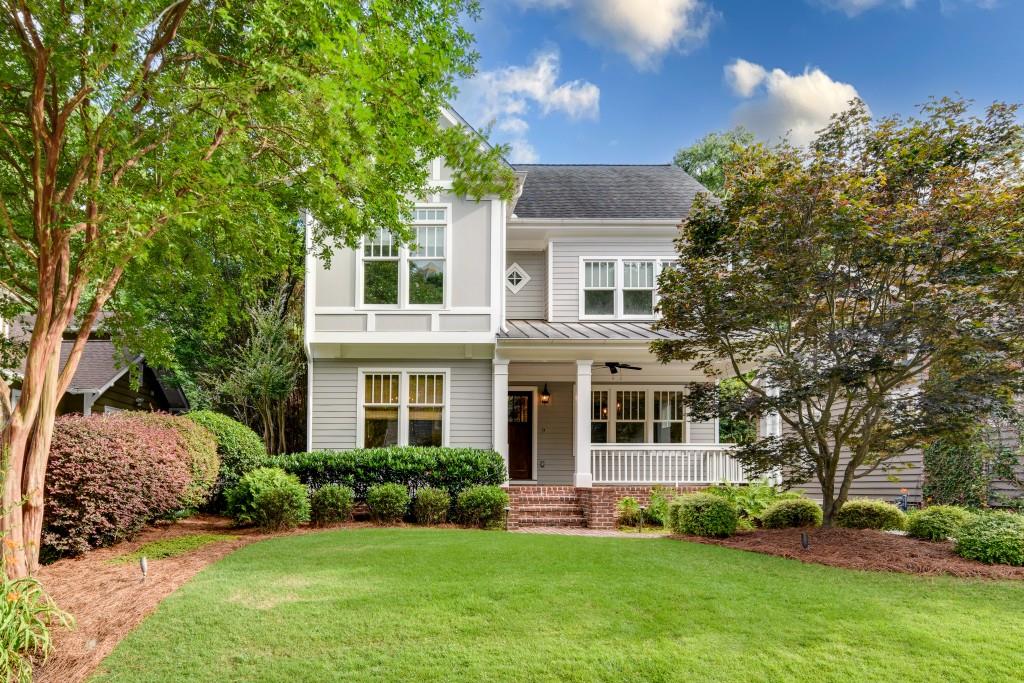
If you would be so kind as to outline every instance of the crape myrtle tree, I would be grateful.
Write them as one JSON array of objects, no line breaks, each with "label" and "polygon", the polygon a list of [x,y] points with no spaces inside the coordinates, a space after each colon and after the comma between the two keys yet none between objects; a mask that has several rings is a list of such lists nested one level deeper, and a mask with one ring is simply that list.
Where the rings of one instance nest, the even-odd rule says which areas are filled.
[{"label": "crape myrtle tree", "polygon": [[677,333],[679,340],[654,342],[653,349],[661,361],[690,360],[710,378],[742,381],[743,392],[693,391],[690,404],[696,414],[757,418],[779,413],[783,436],[763,436],[739,447],[735,455],[753,476],[780,470],[788,486],[813,481],[822,491],[825,524],[831,521],[857,478],[894,466],[893,457],[948,432],[962,429],[1019,389],[1024,331],[1024,187],[1021,175],[1022,132],[1013,106],[994,104],[980,117],[969,115],[970,103],[942,98],[921,107],[918,117],[873,119],[860,101],[833,119],[808,148],[748,146],[728,168],[723,200],[699,200],[677,239],[679,263],[660,277],[662,329]]},{"label": "crape myrtle tree", "polygon": [[[444,155],[457,170],[455,190],[465,194],[508,193],[511,180],[498,164],[499,153],[454,128],[440,129],[438,109],[454,95],[454,80],[473,73],[472,37],[459,23],[479,10],[473,0],[247,0],[148,0],[112,1],[0,0],[0,289],[34,317],[20,378],[21,398],[11,411],[11,383],[0,381],[0,404],[7,419],[1,434],[9,471],[2,497],[0,530],[14,546],[5,550],[8,576],[25,576],[37,567],[47,457],[57,403],[75,372],[87,337],[130,266],[188,273],[188,250],[168,247],[199,235],[227,249],[261,243],[269,227],[296,221],[300,207],[315,216],[314,248],[326,257],[333,241],[354,245],[360,236],[381,225],[408,239],[403,219],[428,188],[427,159]],[[70,355],[60,364],[61,338],[75,329]]]}]

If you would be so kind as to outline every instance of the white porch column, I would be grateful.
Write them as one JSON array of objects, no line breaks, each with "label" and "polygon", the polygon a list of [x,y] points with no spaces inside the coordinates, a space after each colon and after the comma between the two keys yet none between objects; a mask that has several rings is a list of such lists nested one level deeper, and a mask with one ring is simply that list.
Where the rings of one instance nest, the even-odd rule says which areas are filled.
[{"label": "white porch column", "polygon": [[493,449],[501,454],[505,463],[506,481],[508,476],[508,381],[509,361],[505,359],[494,358],[493,363]]},{"label": "white porch column", "polygon": [[591,441],[590,436],[592,360],[576,360],[575,406],[575,425],[574,434],[575,456],[574,486],[579,487],[592,487],[593,483],[591,468]]}]

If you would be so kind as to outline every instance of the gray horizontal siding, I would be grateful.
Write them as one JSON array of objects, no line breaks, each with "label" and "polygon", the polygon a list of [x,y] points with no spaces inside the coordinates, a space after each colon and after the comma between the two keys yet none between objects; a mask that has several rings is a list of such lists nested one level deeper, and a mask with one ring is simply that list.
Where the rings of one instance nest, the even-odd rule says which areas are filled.
[{"label": "gray horizontal siding", "polygon": [[552,243],[552,268],[551,279],[552,295],[550,320],[555,321],[575,321],[579,319],[579,303],[580,257],[599,257],[618,258],[626,256],[641,259],[674,259],[677,255],[671,238],[663,239],[639,239],[635,240],[607,239],[556,241]]},{"label": "gray horizontal siding", "polygon": [[528,283],[517,293],[506,290],[506,319],[546,319],[547,295],[546,291],[547,275],[547,251],[509,251],[506,257],[507,267],[515,263],[519,265],[530,277]]},{"label": "gray horizontal siding", "polygon": [[538,406],[538,455],[537,479],[539,484],[552,485],[565,485],[573,483],[575,461],[574,450],[574,416],[573,383],[552,383],[548,385],[552,397],[550,404]]},{"label": "gray horizontal siding", "polygon": [[311,449],[345,449],[357,447],[357,385],[359,368],[435,369],[450,368],[449,405],[449,445],[492,449],[492,366],[489,360],[392,361],[375,359],[366,361],[314,360],[310,365],[312,386],[311,397]]}]

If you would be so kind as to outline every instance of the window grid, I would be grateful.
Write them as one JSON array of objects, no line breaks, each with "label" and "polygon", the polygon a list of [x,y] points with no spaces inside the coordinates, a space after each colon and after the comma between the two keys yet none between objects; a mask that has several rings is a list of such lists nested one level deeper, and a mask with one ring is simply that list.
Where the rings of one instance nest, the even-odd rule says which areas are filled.
[{"label": "window grid", "polygon": [[415,249],[410,251],[410,258],[429,258],[433,259],[445,257],[445,226],[441,225],[433,225],[431,226],[415,226],[416,236]]},{"label": "window grid", "polygon": [[365,447],[400,445],[444,446],[447,432],[446,372],[403,371],[390,372],[361,372],[363,392],[359,422],[361,431],[361,445]]},{"label": "window grid", "polygon": [[625,261],[623,265],[623,289],[654,289],[655,285],[655,276],[654,278],[655,265],[655,261]]},{"label": "window grid", "polygon": [[429,374],[409,374],[409,389],[408,396],[410,405],[421,406],[444,406],[444,375],[435,373]]},{"label": "window grid", "polygon": [[[580,257],[580,319],[637,319],[646,320],[655,318],[655,310],[658,299],[657,285],[660,272],[666,268],[677,267],[678,261],[674,259],[597,259]],[[612,292],[611,296],[597,294],[601,292]]]},{"label": "window grid", "polygon": [[390,232],[382,228],[378,228],[376,234],[371,238],[365,240],[363,255],[365,259],[399,259],[399,248]]},{"label": "window grid", "polygon": [[615,279],[616,261],[587,261],[585,264],[585,289],[596,290],[611,290],[615,289]]},{"label": "window grid", "polygon": [[[438,308],[446,305],[448,286],[446,273],[447,253],[447,233],[448,207],[415,207],[411,218],[414,240],[410,245],[400,245],[391,233],[382,228],[364,239],[361,259],[363,263],[386,261],[395,263],[397,274],[394,289],[381,288],[383,282],[390,281],[390,274],[377,265],[372,274],[367,267],[361,265],[359,305],[367,307],[406,308]],[[369,292],[371,281],[375,286],[373,296]]]},{"label": "window grid", "polygon": [[[658,389],[652,388],[593,388],[591,398],[591,436],[601,433],[606,436],[605,440],[592,439],[592,443],[641,443],[620,440],[618,436],[621,431],[617,425],[643,425],[643,443],[651,444],[664,443],[690,443],[690,433],[685,402],[686,391],[673,388]],[[667,427],[669,438],[659,440],[657,435],[658,427],[663,425]],[[609,397],[615,397],[614,410],[609,404]],[[675,425],[679,425],[674,431],[670,428]]]},{"label": "window grid", "polygon": [[[652,436],[654,441],[664,443],[684,443],[687,437],[685,428],[686,415],[683,391],[655,391],[653,397],[653,431]],[[667,439],[659,438],[659,434],[669,435]],[[673,430],[674,425],[680,426]]]},{"label": "window grid", "polygon": [[364,399],[364,405],[399,405],[399,389],[400,375],[389,373],[374,373],[364,375],[365,392]]}]

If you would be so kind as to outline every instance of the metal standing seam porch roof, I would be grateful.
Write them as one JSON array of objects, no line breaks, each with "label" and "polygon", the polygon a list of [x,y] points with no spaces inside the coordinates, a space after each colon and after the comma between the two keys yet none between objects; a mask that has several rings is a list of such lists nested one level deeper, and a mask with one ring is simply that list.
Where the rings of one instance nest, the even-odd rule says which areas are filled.
[{"label": "metal standing seam porch roof", "polygon": [[498,332],[498,340],[606,341],[610,340],[627,341],[649,341],[671,339],[679,339],[678,335],[669,332],[652,330],[650,324],[645,322],[609,321],[557,322],[529,319],[506,320],[506,329]]}]

